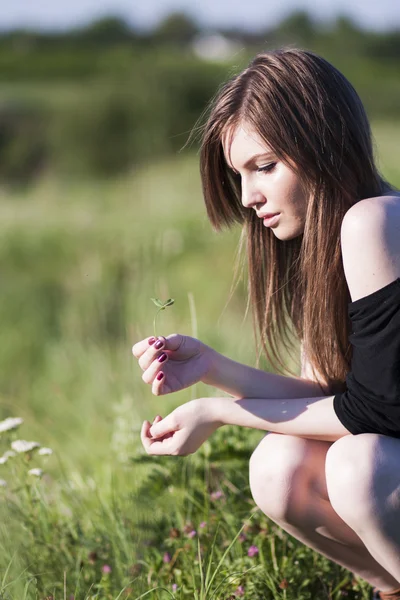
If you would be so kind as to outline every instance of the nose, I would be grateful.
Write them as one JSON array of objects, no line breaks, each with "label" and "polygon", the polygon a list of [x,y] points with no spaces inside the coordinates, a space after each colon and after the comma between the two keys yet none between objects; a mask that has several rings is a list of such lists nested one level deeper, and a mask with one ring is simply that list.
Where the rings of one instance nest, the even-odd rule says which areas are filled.
[{"label": "nose", "polygon": [[252,183],[248,181],[246,182],[242,177],[241,199],[242,205],[246,208],[253,208],[259,205],[264,204],[266,200],[264,196],[256,186]]}]

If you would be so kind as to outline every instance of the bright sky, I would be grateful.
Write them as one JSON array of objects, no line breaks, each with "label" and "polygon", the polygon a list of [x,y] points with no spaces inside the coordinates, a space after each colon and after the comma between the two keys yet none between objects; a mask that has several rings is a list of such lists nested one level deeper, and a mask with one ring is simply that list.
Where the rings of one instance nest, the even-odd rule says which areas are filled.
[{"label": "bright sky", "polygon": [[339,14],[344,14],[351,17],[363,27],[380,30],[392,28],[400,28],[400,0],[209,0],[0,0],[0,30],[18,27],[34,27],[42,29],[65,28],[90,22],[104,15],[120,15],[137,27],[146,29],[154,26],[166,15],[175,10],[182,10],[194,17],[199,23],[210,27],[227,26],[238,26],[250,29],[266,28],[275,24],[294,9],[307,9],[316,19],[327,20]]}]

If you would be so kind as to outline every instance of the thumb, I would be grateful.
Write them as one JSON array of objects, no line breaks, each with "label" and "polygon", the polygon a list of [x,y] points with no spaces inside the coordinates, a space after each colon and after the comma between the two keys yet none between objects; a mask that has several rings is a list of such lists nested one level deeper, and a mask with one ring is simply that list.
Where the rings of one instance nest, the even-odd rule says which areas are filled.
[{"label": "thumb", "polygon": [[160,437],[168,433],[177,430],[173,420],[169,414],[168,416],[161,420],[157,422],[153,423],[149,431],[150,435],[153,437]]},{"label": "thumb", "polygon": [[184,336],[180,334],[171,334],[164,338],[166,342],[165,349],[173,351],[178,351],[181,346],[184,340]]}]

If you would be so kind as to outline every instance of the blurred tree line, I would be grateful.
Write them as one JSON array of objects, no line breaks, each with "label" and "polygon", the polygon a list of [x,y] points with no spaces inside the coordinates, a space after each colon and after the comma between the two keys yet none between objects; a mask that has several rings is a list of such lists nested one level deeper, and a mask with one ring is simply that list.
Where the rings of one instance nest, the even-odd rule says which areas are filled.
[{"label": "blurred tree line", "polygon": [[[222,82],[243,68],[256,52],[289,44],[313,50],[331,61],[349,78],[361,96],[371,118],[399,119],[400,115],[400,30],[379,33],[364,30],[344,16],[329,24],[317,22],[306,12],[295,12],[285,19],[277,27],[251,32],[232,29],[207,31],[183,13],[172,13],[149,32],[137,30],[118,17],[104,18],[85,27],[62,32],[13,31],[0,33],[0,180],[24,184],[49,171],[62,175],[107,177],[133,168],[143,162],[182,149],[191,129]],[[204,52],[204,48],[211,50],[216,39],[225,43],[225,54]]]}]

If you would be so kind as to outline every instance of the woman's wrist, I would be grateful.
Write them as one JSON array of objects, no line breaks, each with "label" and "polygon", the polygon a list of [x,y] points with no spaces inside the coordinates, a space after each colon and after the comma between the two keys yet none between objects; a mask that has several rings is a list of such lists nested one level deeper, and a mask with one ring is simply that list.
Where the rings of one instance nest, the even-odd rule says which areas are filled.
[{"label": "woman's wrist", "polygon": [[211,386],[218,387],[220,380],[221,362],[224,357],[219,353],[212,348],[207,345],[203,351],[207,354],[206,361],[208,366],[206,371],[201,380],[204,383]]},{"label": "woman's wrist", "polygon": [[228,424],[227,409],[229,407],[229,403],[227,407],[227,400],[233,400],[232,398],[228,399],[224,397],[214,397],[208,398],[209,404],[207,407],[208,414],[210,415],[210,420],[218,426],[216,427],[221,427]]},{"label": "woman's wrist", "polygon": [[204,414],[205,418],[208,422],[212,423],[218,428],[222,426],[227,424],[227,418],[225,410],[224,401],[226,405],[227,398],[221,397],[206,397],[193,400],[194,403],[198,403],[198,407],[201,413]]},{"label": "woman's wrist", "polygon": [[201,379],[202,382],[217,388],[238,399],[243,398],[265,398],[280,399],[314,397],[326,395],[317,382],[301,378],[275,374],[248,366],[232,360],[207,346],[204,350],[207,354],[207,366],[205,374]]},{"label": "woman's wrist", "polygon": [[[237,398],[245,396],[251,396],[255,391],[257,396],[263,395],[266,391],[267,373],[252,368],[237,362],[221,354],[210,348],[209,361],[209,368],[206,374],[202,379],[202,382],[217,388]],[[254,384],[259,389],[254,390]],[[260,382],[263,386],[260,390]]]}]

